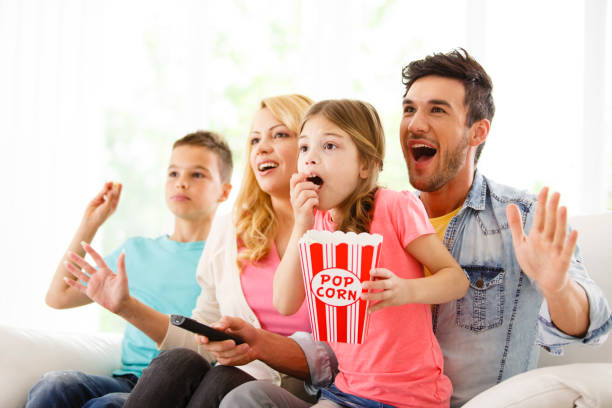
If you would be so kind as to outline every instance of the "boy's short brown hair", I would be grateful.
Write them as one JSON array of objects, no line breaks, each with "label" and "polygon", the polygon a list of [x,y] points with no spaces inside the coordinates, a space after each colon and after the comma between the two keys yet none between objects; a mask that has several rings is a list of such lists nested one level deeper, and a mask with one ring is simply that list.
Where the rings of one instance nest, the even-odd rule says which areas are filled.
[{"label": "boy's short brown hair", "polygon": [[219,171],[222,182],[226,183],[230,182],[233,168],[233,163],[232,154],[228,144],[222,136],[214,132],[210,131],[199,130],[183,137],[174,142],[172,149],[184,145],[205,147],[218,156]]}]

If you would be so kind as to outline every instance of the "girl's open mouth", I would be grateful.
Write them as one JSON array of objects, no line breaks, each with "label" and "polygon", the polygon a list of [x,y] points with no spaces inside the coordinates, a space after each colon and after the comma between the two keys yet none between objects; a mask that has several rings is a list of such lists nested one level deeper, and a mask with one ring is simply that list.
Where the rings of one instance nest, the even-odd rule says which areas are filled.
[{"label": "girl's open mouth", "polygon": [[315,175],[313,176],[307,177],[307,179],[306,180],[313,183],[318,186],[319,190],[324,183],[321,177]]}]

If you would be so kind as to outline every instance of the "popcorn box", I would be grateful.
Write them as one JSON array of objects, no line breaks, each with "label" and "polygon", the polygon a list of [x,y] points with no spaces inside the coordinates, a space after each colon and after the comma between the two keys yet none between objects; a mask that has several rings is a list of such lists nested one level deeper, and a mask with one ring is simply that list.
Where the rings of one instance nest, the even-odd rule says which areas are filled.
[{"label": "popcorn box", "polygon": [[304,280],[306,299],[314,340],[333,342],[360,344],[364,341],[368,328],[369,316],[367,312],[369,302],[360,299],[362,291],[361,283],[370,279],[370,270],[377,267],[382,244],[382,236],[378,234],[333,232],[309,230],[299,241],[300,262]]}]

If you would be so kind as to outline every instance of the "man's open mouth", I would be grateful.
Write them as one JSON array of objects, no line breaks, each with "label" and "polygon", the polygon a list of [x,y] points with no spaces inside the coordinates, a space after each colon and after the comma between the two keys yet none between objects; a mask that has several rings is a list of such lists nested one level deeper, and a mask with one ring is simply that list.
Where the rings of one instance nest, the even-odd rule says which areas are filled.
[{"label": "man's open mouth", "polygon": [[315,175],[313,176],[308,176],[306,180],[313,183],[319,187],[319,190],[323,184],[323,181],[321,177]]},{"label": "man's open mouth", "polygon": [[416,143],[411,146],[411,150],[413,157],[416,162],[425,161],[433,157],[437,153],[437,149],[424,144]]}]

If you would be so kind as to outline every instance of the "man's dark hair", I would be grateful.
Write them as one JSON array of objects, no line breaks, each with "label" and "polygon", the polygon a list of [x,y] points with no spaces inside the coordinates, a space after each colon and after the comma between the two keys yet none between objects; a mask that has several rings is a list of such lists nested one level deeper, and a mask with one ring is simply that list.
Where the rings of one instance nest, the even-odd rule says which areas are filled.
[{"label": "man's dark hair", "polygon": [[222,182],[227,183],[230,181],[233,168],[232,154],[228,144],[222,136],[214,132],[200,130],[183,137],[174,142],[172,149],[177,147],[186,145],[193,146],[198,146],[206,148],[213,153],[217,155],[218,159],[220,177]]},{"label": "man's dark hair", "polygon": [[[465,90],[465,97],[464,104],[468,107],[466,123],[469,128],[478,120],[485,119],[492,121],[495,111],[495,107],[492,95],[492,81],[481,65],[469,55],[465,49],[459,48],[447,53],[437,53],[412,62],[402,69],[402,81],[406,88],[404,97],[415,81],[423,77],[431,75],[457,79],[463,83]],[[477,162],[484,146],[484,142],[477,147],[475,158],[475,163]]]}]

